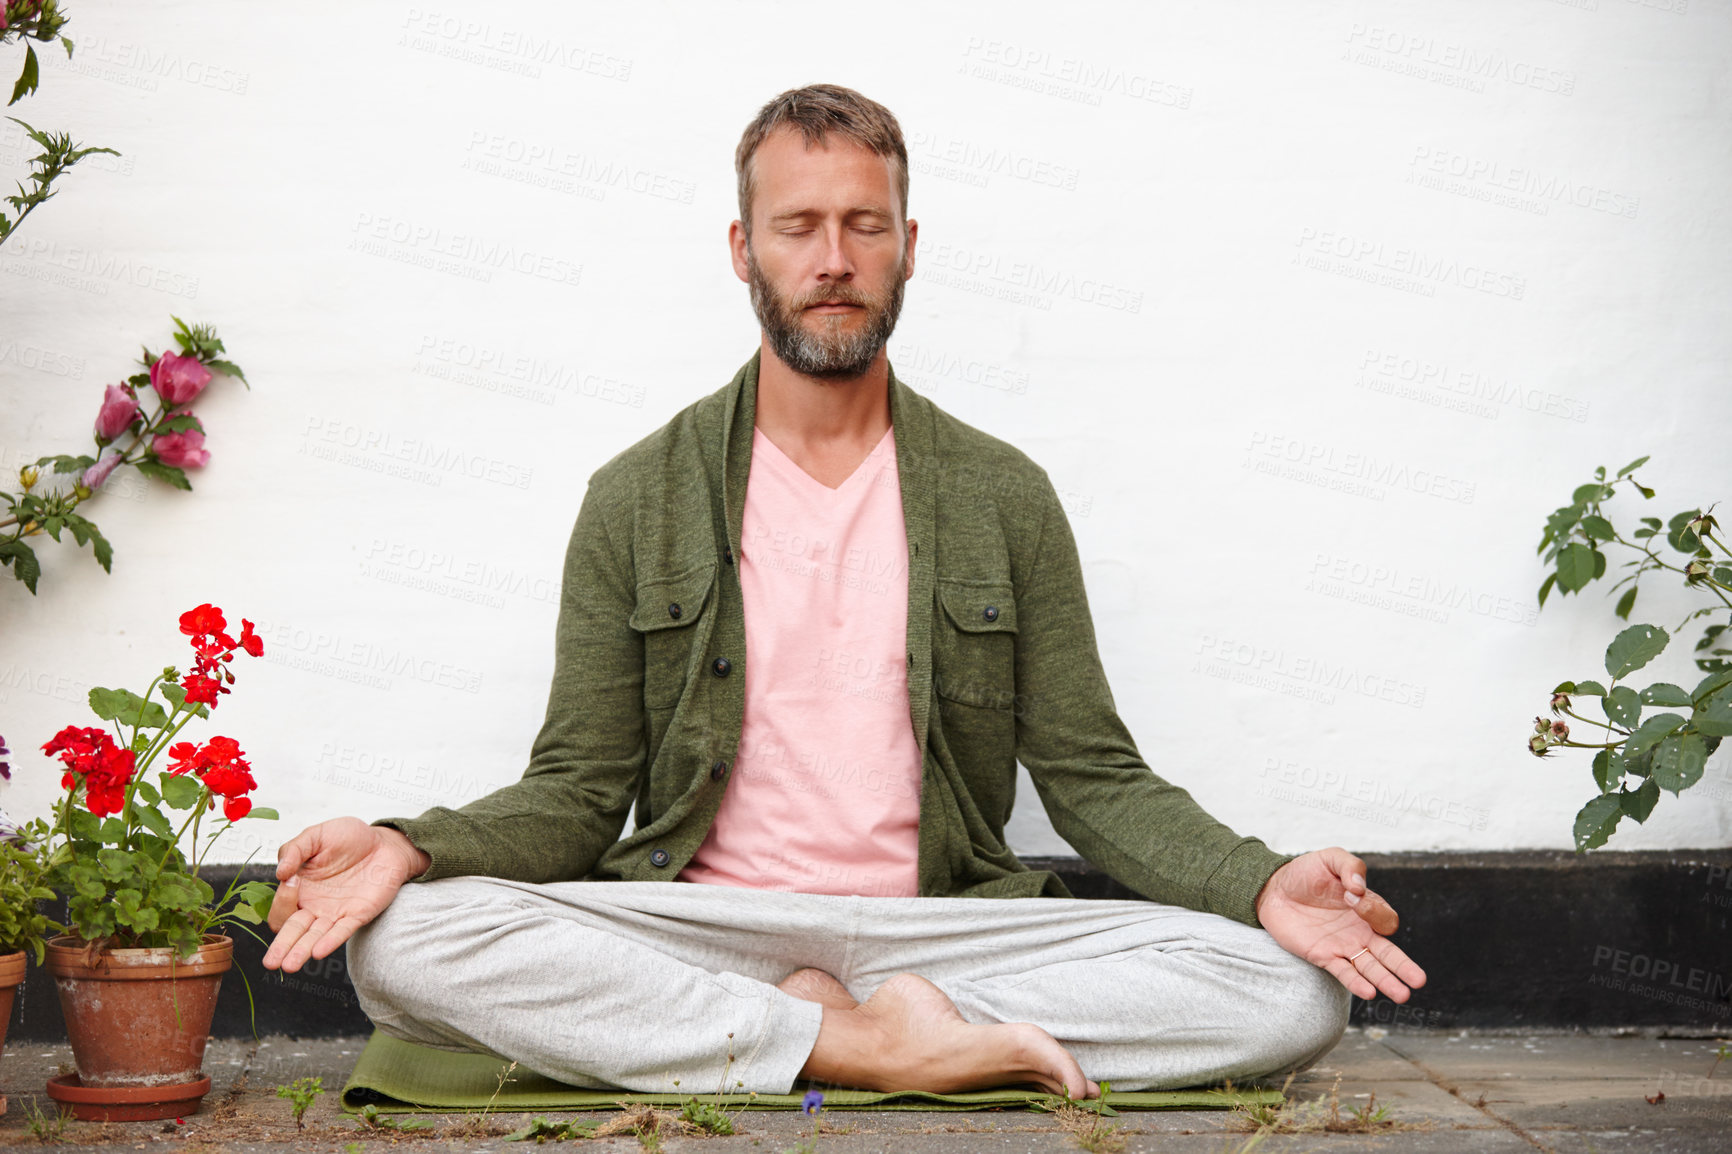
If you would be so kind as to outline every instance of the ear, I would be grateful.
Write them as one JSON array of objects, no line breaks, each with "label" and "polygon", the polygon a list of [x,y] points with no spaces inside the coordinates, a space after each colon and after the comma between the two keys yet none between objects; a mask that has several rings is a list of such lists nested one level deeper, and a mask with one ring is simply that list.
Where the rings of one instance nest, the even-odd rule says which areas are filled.
[{"label": "ear", "polygon": [[740,220],[733,220],[729,227],[729,242],[732,264],[737,277],[743,283],[749,283],[749,274],[747,256],[748,246],[744,226]]}]

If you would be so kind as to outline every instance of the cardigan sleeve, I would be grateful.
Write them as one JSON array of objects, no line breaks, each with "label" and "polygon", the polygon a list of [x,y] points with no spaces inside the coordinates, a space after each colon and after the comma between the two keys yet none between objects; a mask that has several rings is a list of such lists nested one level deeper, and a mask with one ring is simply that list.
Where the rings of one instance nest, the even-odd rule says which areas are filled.
[{"label": "cardigan sleeve", "polygon": [[1016,726],[1016,758],[1026,767],[1054,828],[1077,852],[1126,886],[1150,900],[1212,912],[1256,927],[1255,899],[1272,873],[1294,855],[1277,854],[1256,837],[1242,837],[1204,811],[1185,789],[1158,776],[1142,758],[1116,709],[1100,660],[1075,540],[1057,494],[1043,471],[1037,490],[1042,507],[1040,532],[1032,563],[1016,596],[1018,621],[1015,677],[1023,705]]},{"label": "cardigan sleeve", "polygon": [[568,543],[555,636],[555,665],[546,713],[522,779],[456,809],[435,806],[416,818],[384,818],[371,823],[397,829],[432,859],[419,881],[458,875],[482,875],[536,883],[583,878],[619,836],[636,793],[646,754],[642,690],[644,660],[640,635],[628,626],[636,598],[630,556],[620,545],[613,525],[631,516],[629,487],[602,485],[592,476]]}]

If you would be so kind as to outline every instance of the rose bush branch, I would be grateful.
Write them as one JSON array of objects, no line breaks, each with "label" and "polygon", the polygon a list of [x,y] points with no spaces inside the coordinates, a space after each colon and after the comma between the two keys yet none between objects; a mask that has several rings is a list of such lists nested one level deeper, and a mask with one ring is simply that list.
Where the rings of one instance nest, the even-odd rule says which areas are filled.
[{"label": "rose bush branch", "polygon": [[[107,147],[80,147],[65,133],[45,133],[16,118],[12,118],[43,151],[31,159],[30,188],[20,183],[18,195],[4,197],[17,216],[11,218],[0,212],[0,245],[4,244],[31,211],[51,197],[53,182],[85,157],[95,153],[121,154]],[[0,0],[0,43],[26,40],[26,52],[21,74],[15,84],[8,106],[36,90],[40,77],[38,61],[30,38],[47,43],[58,39],[71,59],[74,43],[60,31],[68,20],[55,0]]]},{"label": "rose bush branch", "polygon": [[[145,368],[120,384],[107,385],[93,427],[94,453],[46,455],[20,471],[20,493],[0,491],[0,566],[10,566],[15,577],[34,595],[40,574],[40,562],[26,538],[46,534],[58,542],[63,531],[70,532],[79,545],[89,545],[98,564],[111,573],[112,548],[97,526],[77,510],[97,493],[119,467],[132,466],[142,474],[184,490],[192,489],[185,470],[205,465],[210,459],[202,423],[190,408],[218,372],[247,382],[241,369],[227,358],[223,343],[210,326],[190,325],[174,316],[174,338],[182,351],[156,354],[145,348],[140,362]],[[51,466],[54,475],[77,475],[70,489],[44,485],[42,470]]]},{"label": "rose bush branch", "polygon": [[[207,718],[236,679],[230,666],[237,653],[262,656],[263,642],[243,618],[239,638],[229,636],[223,612],[207,603],[180,615],[180,631],[191,640],[194,667],[183,675],[171,665],[154,678],[142,696],[125,689],[95,688],[88,694],[93,713],[113,729],[67,726],[42,748],[63,761],[62,795],[55,804],[48,884],[67,898],[70,930],[96,948],[107,945],[173,947],[180,957],[191,956],[214,926],[264,922],[275,891],[269,883],[233,881],[220,899],[198,874],[204,858],[221,834],[245,818],[276,819],[276,811],[254,806],[247,795],[256,787],[249,764],[235,739],[218,735],[201,744],[174,740],[194,717]],[[199,827],[204,814],[219,806],[224,820],[200,847]],[[163,753],[172,760],[152,784],[144,775]],[[176,829],[166,810],[188,813]]]},{"label": "rose bush branch", "polygon": [[[1600,546],[1614,543],[1640,554],[1621,566],[1634,569],[1612,585],[1610,592],[1628,584],[1613,613],[1627,622],[1636,602],[1641,577],[1652,570],[1677,573],[1686,587],[1711,597],[1714,603],[1692,609],[1672,631],[1644,623],[1622,630],[1608,646],[1604,663],[1609,680],[1564,681],[1552,690],[1551,713],[1604,729],[1607,741],[1571,741],[1568,722],[1537,717],[1527,743],[1531,752],[1542,758],[1558,747],[1593,749],[1592,772],[1598,792],[1576,815],[1572,832],[1578,852],[1604,845],[1625,815],[1645,823],[1664,789],[1677,795],[1701,779],[1707,759],[1732,730],[1732,654],[1721,642],[1732,620],[1732,567],[1720,562],[1731,557],[1711,508],[1683,510],[1668,520],[1646,516],[1628,538],[1611,523],[1602,507],[1626,482],[1648,500],[1656,494],[1633,476],[1650,459],[1643,456],[1622,469],[1608,482],[1603,466],[1548,518],[1538,550],[1554,568],[1537,592],[1541,607],[1555,587],[1561,596],[1579,592],[1607,573],[1608,561]],[[1670,682],[1655,682],[1639,690],[1621,682],[1653,661],[1692,620],[1724,614],[1725,619],[1707,624],[1695,645],[1695,664],[1705,676],[1690,691]],[[1573,708],[1572,696],[1599,697],[1606,722],[1586,717]],[[1657,540],[1682,557],[1674,561],[1654,549]],[[1653,708],[1688,712],[1644,712]]]}]

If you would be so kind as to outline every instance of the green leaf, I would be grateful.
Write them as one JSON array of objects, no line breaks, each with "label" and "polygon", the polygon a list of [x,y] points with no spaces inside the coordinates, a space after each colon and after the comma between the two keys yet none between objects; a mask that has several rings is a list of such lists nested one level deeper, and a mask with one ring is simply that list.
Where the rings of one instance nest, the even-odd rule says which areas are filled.
[{"label": "green leaf", "polygon": [[1638,481],[1636,484],[1637,489],[1641,492],[1645,499],[1652,499],[1655,495],[1655,490],[1646,486],[1641,485]]},{"label": "green leaf", "polygon": [[176,488],[191,491],[191,486],[182,468],[170,466],[152,458],[147,457],[137,462],[136,466],[140,472],[146,476],[162,480]]},{"label": "green leaf", "polygon": [[1622,755],[1610,749],[1601,749],[1595,756],[1592,763],[1594,778],[1602,793],[1610,793],[1623,778],[1625,770]]},{"label": "green leaf", "polygon": [[1608,648],[1605,661],[1606,669],[1616,680],[1646,665],[1663,651],[1669,640],[1669,634],[1663,629],[1650,625],[1635,625],[1620,632]]},{"label": "green leaf", "polygon": [[1692,722],[1694,727],[1699,733],[1713,737],[1721,737],[1732,736],[1732,701],[1716,700],[1705,707],[1700,707],[1693,713]]},{"label": "green leaf", "polygon": [[1575,683],[1576,687],[1574,691],[1577,695],[1596,696],[1605,696],[1606,690],[1598,681],[1584,680]]},{"label": "green leaf", "polygon": [[1696,534],[1688,529],[1688,523],[1699,516],[1699,510],[1692,509],[1676,514],[1668,524],[1667,541],[1674,549],[1689,554],[1695,554],[1702,546]]},{"label": "green leaf", "polygon": [[1635,729],[1641,713],[1641,700],[1636,691],[1627,686],[1615,686],[1603,700],[1602,705],[1607,718],[1625,729]]},{"label": "green leaf", "polygon": [[1675,794],[1695,783],[1702,775],[1707,755],[1705,743],[1698,733],[1686,733],[1669,736],[1659,743],[1655,755],[1652,781]]},{"label": "green leaf", "polygon": [[[185,702],[186,690],[176,682],[164,682],[160,687],[160,691],[173,707],[179,709]],[[208,707],[202,704],[195,703],[190,711],[201,717],[208,718],[210,714]]]},{"label": "green leaf", "polygon": [[0,543],[0,563],[8,563],[12,566],[14,577],[23,583],[31,594],[36,594],[38,581],[40,574],[40,565],[32,548],[21,539]]},{"label": "green leaf", "polygon": [[250,389],[250,383],[246,381],[244,374],[238,366],[232,362],[224,359],[214,359],[206,362],[206,367],[212,371],[224,373],[242,380]]},{"label": "green leaf", "polygon": [[1538,591],[1538,604],[1542,608],[1549,594],[1557,580],[1557,575],[1555,572],[1550,574],[1546,577]]},{"label": "green leaf", "polygon": [[1732,568],[1724,566],[1717,566],[1712,571],[1711,575],[1714,581],[1718,582],[1723,585],[1732,585]]},{"label": "green leaf", "polygon": [[135,802],[140,803],[145,806],[154,806],[160,803],[160,793],[147,781],[139,779],[135,787]]},{"label": "green leaf", "polygon": [[1649,716],[1627,740],[1624,749],[1626,758],[1632,759],[1657,744],[1664,738],[1685,724],[1685,719],[1676,713],[1662,713]]},{"label": "green leaf", "polygon": [[201,784],[189,775],[165,775],[161,779],[161,791],[164,803],[177,810],[188,810],[198,803],[202,790]]},{"label": "green leaf", "polygon": [[1618,471],[1617,478],[1620,479],[1624,477],[1647,462],[1651,458],[1648,456],[1643,456],[1633,461]]},{"label": "green leaf", "polygon": [[1610,491],[1608,487],[1594,482],[1577,487],[1572,494],[1572,502],[1577,505],[1591,504],[1603,499]]},{"label": "green leaf", "polygon": [[33,47],[27,44],[27,53],[22,71],[15,85],[12,96],[8,102],[8,106],[15,103],[23,97],[37,89],[39,81],[39,66]]},{"label": "green leaf", "polygon": [[1623,813],[1619,795],[1602,795],[1589,801],[1579,812],[1574,821],[1573,833],[1578,852],[1598,847],[1604,844],[1615,829]]},{"label": "green leaf", "polygon": [[160,431],[173,432],[184,432],[190,430],[204,431],[202,424],[197,416],[191,413],[186,413],[161,422],[157,427]]},{"label": "green leaf", "polygon": [[1689,708],[1694,704],[1690,694],[1678,686],[1670,683],[1653,683],[1641,691],[1640,700],[1645,704],[1652,705]]},{"label": "green leaf", "polygon": [[1638,590],[1637,585],[1632,585],[1619,600],[1615,608],[1615,615],[1621,619],[1627,621],[1636,599]]},{"label": "green leaf", "polygon": [[1732,693],[1725,692],[1732,686],[1732,671],[1723,671],[1710,674],[1702,679],[1692,692],[1692,698],[1699,707],[1711,699],[1722,696],[1732,696]]},{"label": "green leaf", "polygon": [[1608,520],[1597,515],[1589,515],[1582,518],[1580,526],[1585,533],[1590,537],[1600,541],[1608,541],[1616,537],[1616,531]]},{"label": "green leaf", "polygon": [[1559,553],[1557,569],[1558,587],[1565,592],[1578,592],[1593,579],[1596,566],[1595,557],[1599,555],[1589,546],[1578,542],[1569,544]]},{"label": "green leaf", "polygon": [[252,807],[246,816],[248,818],[257,818],[267,820],[279,820],[280,815],[274,808],[266,807]]},{"label": "green leaf", "polygon": [[1620,809],[1640,823],[1644,823],[1652,811],[1659,798],[1660,787],[1653,778],[1645,780],[1636,791],[1619,790]]},{"label": "green leaf", "polygon": [[163,838],[173,838],[174,830],[167,817],[159,809],[152,807],[135,807],[140,822],[143,827]]},{"label": "green leaf", "polygon": [[125,725],[159,730],[167,725],[168,718],[161,705],[153,701],[149,702],[128,690],[93,688],[88,695],[91,708],[102,720],[116,720]]}]

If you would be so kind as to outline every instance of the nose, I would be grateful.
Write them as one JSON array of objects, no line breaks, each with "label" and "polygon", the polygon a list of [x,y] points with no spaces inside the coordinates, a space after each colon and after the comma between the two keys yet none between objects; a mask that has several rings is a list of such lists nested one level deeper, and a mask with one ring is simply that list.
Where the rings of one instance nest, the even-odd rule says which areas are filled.
[{"label": "nose", "polygon": [[831,225],[824,230],[825,244],[818,274],[831,280],[844,280],[851,276],[853,271],[852,261],[845,250],[843,243],[845,232],[840,225]]}]

